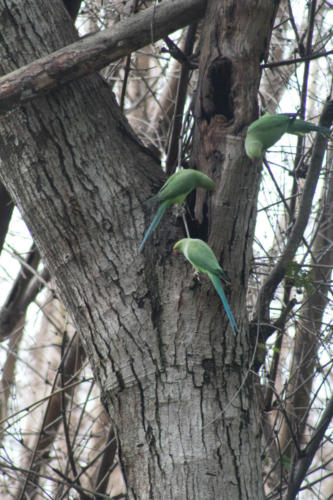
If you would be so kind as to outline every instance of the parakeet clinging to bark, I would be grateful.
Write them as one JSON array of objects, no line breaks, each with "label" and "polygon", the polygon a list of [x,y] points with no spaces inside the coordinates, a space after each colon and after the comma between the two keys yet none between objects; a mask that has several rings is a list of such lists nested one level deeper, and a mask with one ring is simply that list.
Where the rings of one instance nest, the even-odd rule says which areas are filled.
[{"label": "parakeet clinging to bark", "polygon": [[215,255],[212,250],[204,241],[197,239],[186,238],[178,241],[173,248],[175,253],[182,253],[197,271],[207,274],[211,280],[216,290],[220,297],[230,323],[232,330],[235,335],[238,333],[238,328],[223,289],[221,280],[228,281],[224,272],[217,260]]},{"label": "parakeet clinging to bark", "polygon": [[329,136],[329,130],[325,127],[313,125],[313,124],[296,118],[296,114],[280,114],[272,115],[267,113],[260,118],[252,123],[248,128],[245,140],[245,148],[247,156],[252,160],[262,157],[263,153],[274,144],[286,133],[297,135],[303,135],[312,131],[317,131],[326,136]]},{"label": "parakeet clinging to bark", "polygon": [[158,225],[166,210],[170,205],[175,204],[181,205],[189,193],[196,188],[200,187],[209,190],[214,190],[215,183],[206,175],[198,171],[191,169],[186,169],[174,173],[165,183],[160,190],[157,195],[150,200],[160,202],[157,212],[140,245],[139,250],[141,251],[149,236]]}]

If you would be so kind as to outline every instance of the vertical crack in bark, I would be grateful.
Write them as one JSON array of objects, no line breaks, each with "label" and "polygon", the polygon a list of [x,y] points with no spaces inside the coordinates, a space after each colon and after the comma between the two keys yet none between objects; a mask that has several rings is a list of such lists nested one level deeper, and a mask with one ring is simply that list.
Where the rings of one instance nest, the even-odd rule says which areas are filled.
[{"label": "vertical crack in bark", "polygon": [[[243,494],[242,496],[243,489],[241,486],[241,481],[238,462],[237,457],[233,448],[232,443],[232,438],[229,432],[233,430],[233,428],[232,430],[228,424],[226,427],[226,433],[228,445],[232,459],[234,467],[234,472],[237,480],[238,498],[242,498]],[[241,439],[242,439],[241,433],[239,433],[238,437],[239,441],[239,445],[241,443]]]},{"label": "vertical crack in bark", "polygon": [[[104,357],[102,356],[101,352],[98,348],[98,344],[95,341],[93,333],[91,328],[89,327],[90,338],[93,346],[94,346],[96,352],[101,362],[101,366],[102,366],[105,378],[107,377],[107,371],[104,363],[103,362]],[[84,297],[83,296],[83,301],[84,303],[89,316],[90,317],[91,325],[95,324],[92,312],[90,306],[90,304],[86,301]]]}]

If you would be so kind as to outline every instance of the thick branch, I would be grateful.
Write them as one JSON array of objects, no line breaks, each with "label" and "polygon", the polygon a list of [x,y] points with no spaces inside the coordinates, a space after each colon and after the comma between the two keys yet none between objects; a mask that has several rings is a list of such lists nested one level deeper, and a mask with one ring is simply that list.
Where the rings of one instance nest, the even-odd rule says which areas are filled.
[{"label": "thick branch", "polygon": [[[298,215],[294,226],[282,255],[263,285],[258,296],[256,317],[254,321],[255,325],[258,321],[268,317],[268,308],[277,287],[283,278],[285,273],[286,266],[293,258],[301,240],[311,212],[313,198],[317,184],[325,151],[325,138],[318,134],[314,145],[311,164],[305,184]],[[322,114],[320,124],[324,126],[330,127],[333,120],[333,101],[328,101]]]},{"label": "thick branch", "polygon": [[14,206],[12,202],[9,194],[4,186],[0,182],[0,253],[2,250],[3,246],[7,233]]},{"label": "thick branch", "polygon": [[0,113],[6,112],[18,105],[28,101],[43,93],[47,92],[54,88],[97,71],[114,61],[129,54],[134,51],[156,41],[172,32],[196,21],[202,17],[205,11],[206,0],[167,0],[157,6],[153,6],[132,16],[110,28],[82,39],[9,74],[0,79]]}]

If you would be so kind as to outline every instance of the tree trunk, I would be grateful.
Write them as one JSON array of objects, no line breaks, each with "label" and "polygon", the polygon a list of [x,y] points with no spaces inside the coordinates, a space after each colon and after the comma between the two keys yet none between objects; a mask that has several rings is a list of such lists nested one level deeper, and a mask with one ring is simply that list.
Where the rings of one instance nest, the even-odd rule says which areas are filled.
[{"label": "tree trunk", "polygon": [[[215,290],[204,275],[199,284],[192,281],[192,268],[180,258],[171,256],[172,244],[185,235],[169,211],[141,255],[137,249],[145,228],[151,219],[151,213],[146,213],[144,201],[157,191],[163,180],[163,173],[154,159],[138,140],[119,110],[108,87],[97,74],[69,84],[10,113],[0,123],[1,178],[23,215],[82,338],[100,387],[104,404],[113,420],[119,441],[119,454],[130,498],[143,499],[263,499],[261,476],[259,419],[251,385],[253,347],[249,344],[245,302],[260,172],[245,158],[241,133],[255,116],[256,94],[260,76],[259,63],[265,53],[275,12],[275,2],[266,0],[247,2],[209,2],[202,45],[201,70],[203,80],[198,92],[195,162],[200,170],[209,172],[217,182],[215,193],[208,199],[197,196],[196,214],[199,221],[207,223],[209,231],[202,225],[193,225],[191,237],[207,237],[233,281],[229,295],[232,309],[242,333],[234,338]],[[8,0],[0,12],[6,41],[0,48],[2,70],[9,71],[71,42],[75,37],[70,19],[60,1],[52,2],[52,16],[47,2],[27,0],[24,9],[16,9],[14,1]],[[211,99],[207,106],[203,99],[207,94]],[[212,43],[215,52],[208,53]]]}]

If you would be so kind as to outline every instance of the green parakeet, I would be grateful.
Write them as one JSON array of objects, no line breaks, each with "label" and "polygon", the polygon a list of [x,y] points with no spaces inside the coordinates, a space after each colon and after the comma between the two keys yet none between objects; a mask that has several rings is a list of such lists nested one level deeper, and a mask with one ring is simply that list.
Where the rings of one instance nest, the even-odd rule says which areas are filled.
[{"label": "green parakeet", "polygon": [[238,328],[223,289],[221,280],[228,281],[227,277],[218,262],[215,255],[212,250],[204,241],[197,239],[186,238],[178,241],[173,248],[175,254],[182,253],[197,271],[207,274],[211,280],[216,290],[220,297],[230,323],[232,330],[235,335],[238,333]]},{"label": "green parakeet", "polygon": [[214,190],[215,183],[206,175],[198,171],[191,169],[186,169],[177,172],[170,176],[160,190],[157,195],[150,199],[152,201],[156,201],[160,203],[156,214],[152,222],[145,235],[139,248],[139,251],[141,251],[150,234],[158,225],[166,210],[170,205],[175,204],[181,205],[189,193],[196,188],[200,187],[210,190]]},{"label": "green parakeet", "polygon": [[296,114],[281,114],[271,115],[267,113],[260,118],[252,123],[248,128],[245,140],[245,148],[247,156],[252,160],[262,157],[263,153],[274,144],[286,133],[297,135],[303,135],[311,131],[317,131],[326,136],[329,136],[329,129],[321,126],[317,126],[305,121],[296,118]]}]

